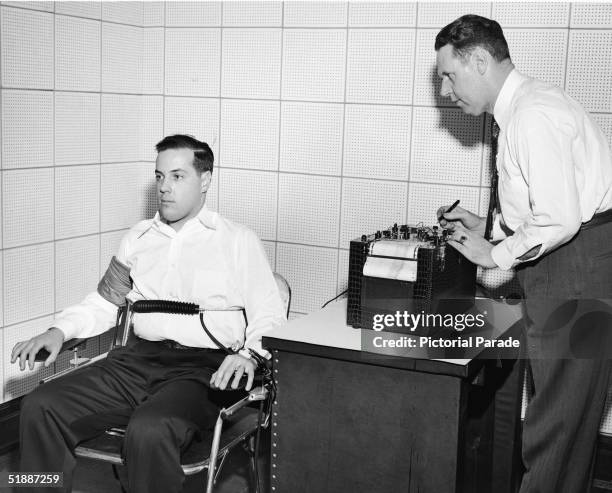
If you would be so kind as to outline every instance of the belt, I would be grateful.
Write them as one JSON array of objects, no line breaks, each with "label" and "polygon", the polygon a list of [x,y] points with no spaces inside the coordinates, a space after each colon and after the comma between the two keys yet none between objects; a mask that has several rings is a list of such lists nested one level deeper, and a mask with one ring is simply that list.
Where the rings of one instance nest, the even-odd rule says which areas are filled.
[{"label": "belt", "polygon": [[204,348],[188,346],[183,345],[175,341],[171,340],[163,340],[158,342],[171,349],[188,350],[194,350],[206,352],[224,352],[217,348]]},{"label": "belt", "polygon": [[594,215],[590,221],[583,223],[580,229],[584,230],[599,226],[606,223],[612,222],[612,208],[603,212]]}]

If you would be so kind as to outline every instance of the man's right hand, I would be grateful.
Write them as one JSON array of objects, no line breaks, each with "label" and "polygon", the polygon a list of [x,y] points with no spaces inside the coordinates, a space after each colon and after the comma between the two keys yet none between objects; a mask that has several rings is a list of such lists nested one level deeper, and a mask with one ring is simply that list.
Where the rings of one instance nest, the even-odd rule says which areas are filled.
[{"label": "man's right hand", "polygon": [[454,208],[451,212],[444,212],[451,206],[441,206],[437,212],[437,217],[442,219],[438,222],[442,228],[454,231],[457,227],[461,228],[462,227],[479,235],[484,236],[486,224],[486,219],[478,216],[475,214],[458,206]]},{"label": "man's right hand", "polygon": [[53,327],[47,331],[27,341],[18,342],[13,348],[11,356],[11,363],[15,363],[18,357],[21,371],[25,370],[26,360],[31,371],[34,369],[35,358],[37,353],[44,348],[50,353],[43,365],[47,367],[55,361],[64,341],[64,334],[60,329]]}]

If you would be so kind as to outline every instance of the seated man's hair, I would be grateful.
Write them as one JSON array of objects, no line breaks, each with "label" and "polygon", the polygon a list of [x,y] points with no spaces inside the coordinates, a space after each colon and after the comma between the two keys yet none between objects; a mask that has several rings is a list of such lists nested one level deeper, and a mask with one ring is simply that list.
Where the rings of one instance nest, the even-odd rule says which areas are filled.
[{"label": "seated man's hair", "polygon": [[214,157],[213,153],[207,143],[200,141],[189,135],[177,134],[175,135],[167,136],[156,145],[156,149],[158,153],[170,149],[176,149],[187,148],[193,150],[194,155],[193,167],[201,173],[209,171],[212,173],[213,169]]},{"label": "seated man's hair", "polygon": [[459,56],[464,57],[472,51],[475,47],[480,46],[489,52],[493,58],[499,62],[510,58],[508,46],[501,27],[496,21],[475,15],[464,15],[443,28],[436,37],[435,42],[435,50],[437,51],[445,45],[450,44],[454,49],[455,54]]}]

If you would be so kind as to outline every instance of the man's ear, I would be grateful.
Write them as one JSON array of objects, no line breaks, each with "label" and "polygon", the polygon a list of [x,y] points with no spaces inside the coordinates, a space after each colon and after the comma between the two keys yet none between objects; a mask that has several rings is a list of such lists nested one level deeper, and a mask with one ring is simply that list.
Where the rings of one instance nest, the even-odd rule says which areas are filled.
[{"label": "man's ear", "polygon": [[210,171],[206,171],[201,174],[201,189],[202,193],[206,193],[208,189],[210,186],[212,178],[212,172]]},{"label": "man's ear", "polygon": [[481,47],[477,47],[472,50],[471,56],[471,60],[476,70],[480,75],[484,75],[488,68],[491,60],[491,56],[488,51]]}]

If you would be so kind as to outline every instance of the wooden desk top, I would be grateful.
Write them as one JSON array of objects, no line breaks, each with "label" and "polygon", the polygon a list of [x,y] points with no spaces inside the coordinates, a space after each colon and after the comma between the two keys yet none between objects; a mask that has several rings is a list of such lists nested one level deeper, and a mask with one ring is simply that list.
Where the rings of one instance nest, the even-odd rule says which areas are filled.
[{"label": "wooden desk top", "polygon": [[[263,346],[270,350],[281,350],[337,359],[425,372],[445,374],[462,377],[471,377],[483,366],[483,360],[509,357],[510,351],[514,354],[516,350],[483,347],[487,340],[497,340],[501,337],[512,337],[517,341],[520,333],[522,313],[520,305],[512,305],[484,298],[477,298],[473,313],[481,313],[485,321],[483,328],[458,333],[465,347],[441,348],[423,347],[428,341],[421,341],[418,336],[353,328],[346,325],[346,299],[331,304],[327,307],[303,317],[291,321],[286,325],[263,336]],[[377,343],[381,342],[380,338],[400,340],[403,336],[402,342],[408,344],[408,339],[412,339],[414,347],[377,348],[374,339],[378,337]],[[481,344],[477,344],[476,337],[482,337]]]}]

